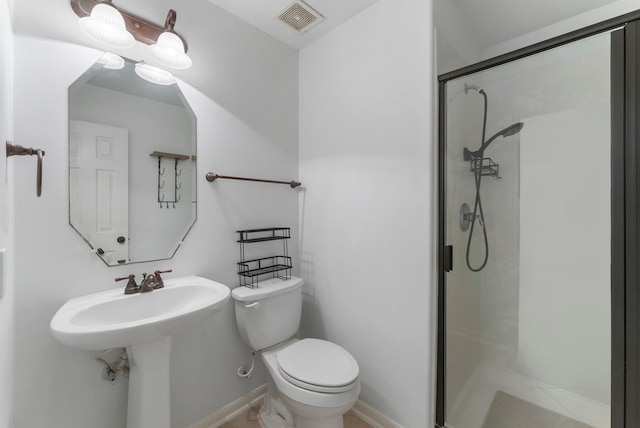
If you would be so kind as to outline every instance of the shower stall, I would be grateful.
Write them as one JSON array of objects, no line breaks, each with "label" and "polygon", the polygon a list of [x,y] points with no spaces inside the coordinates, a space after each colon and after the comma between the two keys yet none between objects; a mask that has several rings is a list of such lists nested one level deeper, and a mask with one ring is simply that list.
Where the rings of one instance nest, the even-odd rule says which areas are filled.
[{"label": "shower stall", "polygon": [[638,239],[637,176],[640,103],[640,13],[633,13],[521,50],[440,76],[439,137],[439,202],[438,363],[436,427],[459,428],[636,428],[638,424],[638,293]]}]

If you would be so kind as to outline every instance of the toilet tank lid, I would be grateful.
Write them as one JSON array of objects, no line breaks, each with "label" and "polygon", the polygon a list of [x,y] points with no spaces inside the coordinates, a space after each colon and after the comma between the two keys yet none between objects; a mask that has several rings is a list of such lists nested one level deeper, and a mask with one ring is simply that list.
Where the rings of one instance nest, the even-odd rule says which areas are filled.
[{"label": "toilet tank lid", "polygon": [[232,290],[232,297],[237,301],[255,301],[271,297],[291,291],[302,286],[303,280],[297,277],[291,276],[290,279],[275,278],[264,281],[260,281],[258,287],[254,288],[243,286],[238,287]]}]

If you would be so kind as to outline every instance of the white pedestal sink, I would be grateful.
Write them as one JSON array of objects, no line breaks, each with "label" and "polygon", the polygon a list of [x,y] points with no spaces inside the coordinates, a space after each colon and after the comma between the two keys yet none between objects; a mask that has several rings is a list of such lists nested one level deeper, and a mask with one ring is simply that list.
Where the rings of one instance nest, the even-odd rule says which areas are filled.
[{"label": "white pedestal sink", "polygon": [[97,351],[117,347],[126,347],[129,358],[130,369],[127,428],[170,428],[170,401],[169,366],[171,347],[171,335],[191,324],[205,319],[221,308],[229,299],[230,291],[227,286],[201,277],[191,276],[164,280],[165,287],[151,292],[128,295],[123,294],[124,287],[70,299],[55,314],[50,325],[52,333],[61,343],[80,349]]}]

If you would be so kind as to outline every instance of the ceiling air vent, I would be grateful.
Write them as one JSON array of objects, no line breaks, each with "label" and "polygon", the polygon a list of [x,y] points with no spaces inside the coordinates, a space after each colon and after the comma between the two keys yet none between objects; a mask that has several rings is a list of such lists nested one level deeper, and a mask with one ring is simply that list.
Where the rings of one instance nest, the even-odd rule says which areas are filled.
[{"label": "ceiling air vent", "polygon": [[305,32],[316,25],[325,18],[311,7],[302,1],[299,0],[294,2],[278,15],[278,19],[294,29],[296,32],[301,33]]}]

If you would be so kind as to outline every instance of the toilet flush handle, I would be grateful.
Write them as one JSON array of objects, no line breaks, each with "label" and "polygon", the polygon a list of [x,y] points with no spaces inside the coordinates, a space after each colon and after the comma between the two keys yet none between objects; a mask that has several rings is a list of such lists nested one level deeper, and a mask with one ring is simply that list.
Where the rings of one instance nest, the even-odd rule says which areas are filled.
[{"label": "toilet flush handle", "polygon": [[260,302],[257,301],[246,305],[245,308],[254,308],[256,309],[260,307]]}]

